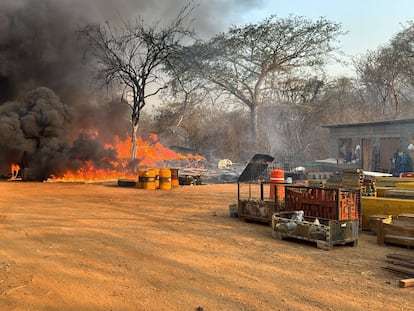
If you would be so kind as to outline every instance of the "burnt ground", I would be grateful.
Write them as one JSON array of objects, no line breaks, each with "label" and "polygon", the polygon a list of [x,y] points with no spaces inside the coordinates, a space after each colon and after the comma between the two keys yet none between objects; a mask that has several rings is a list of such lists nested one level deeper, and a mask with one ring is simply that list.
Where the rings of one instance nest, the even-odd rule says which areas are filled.
[{"label": "burnt ground", "polygon": [[96,184],[9,182],[0,182],[0,310],[259,310],[414,310],[414,288],[398,288],[398,275],[382,269],[386,264],[386,255],[392,253],[414,255],[413,250],[396,246],[378,246],[374,235],[362,231],[357,247],[337,246],[331,251],[319,250],[313,243],[273,240],[270,227],[262,224],[243,222],[229,216],[229,205],[237,200],[237,184],[227,184],[177,187],[170,190],[149,190],[119,187],[114,183]]}]

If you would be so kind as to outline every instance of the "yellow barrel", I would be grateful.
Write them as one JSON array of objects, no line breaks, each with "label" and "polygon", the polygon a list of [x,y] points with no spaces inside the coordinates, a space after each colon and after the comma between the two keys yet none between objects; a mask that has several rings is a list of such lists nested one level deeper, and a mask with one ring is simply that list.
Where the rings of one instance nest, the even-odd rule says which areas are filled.
[{"label": "yellow barrel", "polygon": [[178,169],[173,168],[169,169],[171,170],[171,186],[173,187],[177,187],[179,186]]},{"label": "yellow barrel", "polygon": [[159,170],[159,188],[163,190],[170,190],[171,188],[171,170],[168,168],[163,168]]},{"label": "yellow barrel", "polygon": [[158,169],[154,169],[155,173],[155,188],[158,189],[159,189],[160,185],[159,172],[160,170]]},{"label": "yellow barrel", "polygon": [[152,189],[150,190],[156,189],[156,170],[155,170],[151,169],[153,170],[145,170],[143,176],[144,174],[143,181],[143,188],[146,189]]},{"label": "yellow barrel", "polygon": [[138,172],[138,177],[137,188],[142,189],[144,188],[144,184],[145,170],[143,169],[139,169]]}]

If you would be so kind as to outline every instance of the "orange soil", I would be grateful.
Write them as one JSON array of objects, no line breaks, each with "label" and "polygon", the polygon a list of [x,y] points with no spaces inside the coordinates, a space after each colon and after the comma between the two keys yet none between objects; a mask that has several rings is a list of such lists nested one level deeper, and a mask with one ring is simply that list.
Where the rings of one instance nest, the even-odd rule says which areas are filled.
[{"label": "orange soil", "polygon": [[378,246],[374,235],[362,231],[357,247],[337,246],[331,251],[320,250],[312,244],[272,239],[271,228],[267,225],[243,222],[229,216],[229,205],[237,201],[237,185],[233,184],[177,187],[166,191],[118,187],[115,183],[95,184],[7,182],[0,182],[0,310],[253,310],[414,310],[414,288],[398,288],[398,276],[382,269],[389,253],[413,254],[413,250],[395,246]]}]

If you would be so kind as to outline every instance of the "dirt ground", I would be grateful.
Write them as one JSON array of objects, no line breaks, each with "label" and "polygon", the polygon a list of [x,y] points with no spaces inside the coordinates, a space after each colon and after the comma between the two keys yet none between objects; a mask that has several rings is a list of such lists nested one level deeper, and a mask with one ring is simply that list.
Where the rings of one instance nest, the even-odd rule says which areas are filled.
[{"label": "dirt ground", "polygon": [[121,187],[115,183],[95,184],[8,182],[0,182],[0,310],[246,310],[414,310],[414,288],[399,288],[397,275],[382,269],[386,264],[386,254],[395,253],[414,255],[413,250],[396,246],[378,246],[374,235],[364,232],[359,235],[358,247],[336,246],[332,251],[321,250],[309,243],[272,239],[271,227],[263,224],[244,222],[229,216],[229,205],[237,200],[237,184],[182,186],[168,190],[149,190]]}]

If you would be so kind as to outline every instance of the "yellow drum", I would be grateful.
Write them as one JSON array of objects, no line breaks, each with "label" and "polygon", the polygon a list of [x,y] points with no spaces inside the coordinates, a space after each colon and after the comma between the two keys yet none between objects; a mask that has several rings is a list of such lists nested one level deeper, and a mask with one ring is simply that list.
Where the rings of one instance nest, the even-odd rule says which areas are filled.
[{"label": "yellow drum", "polygon": [[158,189],[159,189],[160,185],[159,172],[161,170],[157,169],[154,169],[155,173],[155,188]]},{"label": "yellow drum", "polygon": [[170,190],[172,186],[171,183],[171,170],[168,168],[163,168],[159,170],[159,188],[163,190]]},{"label": "yellow drum", "polygon": [[142,189],[144,188],[144,183],[145,171],[147,171],[143,169],[139,169],[138,172],[138,177],[137,188]]},{"label": "yellow drum", "polygon": [[143,188],[146,189],[152,189],[150,190],[156,189],[156,181],[157,171],[153,169],[151,170],[145,170],[143,174]]}]

